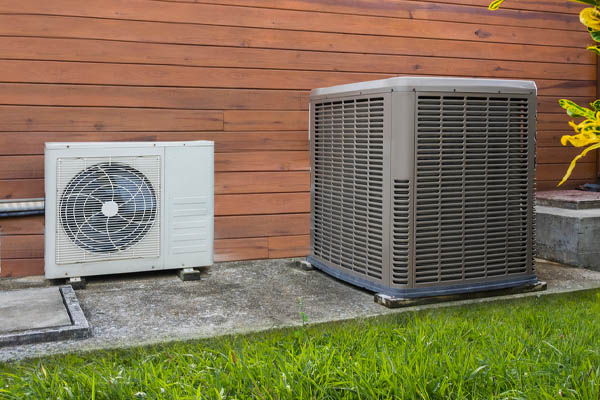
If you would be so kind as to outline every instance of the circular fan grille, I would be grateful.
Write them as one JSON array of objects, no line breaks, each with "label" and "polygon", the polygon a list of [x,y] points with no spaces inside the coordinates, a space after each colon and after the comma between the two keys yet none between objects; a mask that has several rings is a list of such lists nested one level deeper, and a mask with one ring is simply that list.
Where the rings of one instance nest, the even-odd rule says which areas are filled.
[{"label": "circular fan grille", "polygon": [[122,251],[139,242],[151,228],[155,221],[158,212],[156,194],[151,183],[145,175],[133,167],[118,162],[103,162],[91,166],[80,172],[66,184],[59,203],[59,216],[66,233],[73,242],[82,249],[96,253],[112,253]]}]

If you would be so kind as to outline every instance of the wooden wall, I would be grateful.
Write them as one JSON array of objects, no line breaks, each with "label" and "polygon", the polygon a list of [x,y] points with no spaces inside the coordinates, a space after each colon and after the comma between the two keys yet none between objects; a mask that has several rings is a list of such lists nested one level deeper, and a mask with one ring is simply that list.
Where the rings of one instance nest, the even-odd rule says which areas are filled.
[{"label": "wooden wall", "polygon": [[[389,77],[401,74],[534,79],[539,87],[538,190],[553,188],[577,150],[560,148],[559,137],[570,130],[556,100],[564,96],[585,104],[597,95],[596,59],[582,48],[590,41],[576,17],[581,6],[564,0],[507,1],[501,10],[491,13],[486,7],[489,0],[225,0],[165,1],[143,0],[0,0],[0,199],[43,197],[43,142],[48,141],[213,139],[216,143],[216,195],[215,248],[217,261],[306,255],[309,227],[309,169],[307,133],[307,101],[310,88]],[[43,273],[43,217],[0,220],[2,277]],[[596,154],[591,154],[576,168],[570,187],[595,178]]]}]

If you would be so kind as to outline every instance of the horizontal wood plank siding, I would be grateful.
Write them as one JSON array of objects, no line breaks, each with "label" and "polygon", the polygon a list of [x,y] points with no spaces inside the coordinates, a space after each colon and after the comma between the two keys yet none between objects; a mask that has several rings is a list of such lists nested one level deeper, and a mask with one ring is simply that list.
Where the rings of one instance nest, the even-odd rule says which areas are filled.
[{"label": "horizontal wood plank siding", "polygon": [[[597,95],[596,57],[582,48],[590,39],[576,17],[582,5],[561,0],[511,1],[495,12],[487,11],[487,0],[361,0],[345,1],[301,0],[93,0],[0,1],[0,199],[44,197],[43,145],[52,141],[126,141],[213,140],[215,144],[215,261],[303,256],[309,251],[309,207],[308,96],[312,88],[402,75],[479,77],[535,80],[538,87],[537,190],[554,188],[577,149],[560,147],[560,136],[570,133],[567,117],[557,103],[564,96],[585,105]],[[0,219],[0,277],[12,277],[43,273],[43,216],[21,218]],[[577,166],[567,188],[595,179],[597,154],[591,153]]]}]

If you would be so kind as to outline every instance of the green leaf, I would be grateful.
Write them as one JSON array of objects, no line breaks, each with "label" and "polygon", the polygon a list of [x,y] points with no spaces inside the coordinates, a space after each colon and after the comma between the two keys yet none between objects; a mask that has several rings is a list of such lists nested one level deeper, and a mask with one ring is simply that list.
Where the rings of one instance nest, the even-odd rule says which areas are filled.
[{"label": "green leaf", "polygon": [[594,102],[590,103],[590,106],[596,111],[600,111],[600,100],[595,100]]},{"label": "green leaf", "polygon": [[503,2],[505,0],[495,0],[491,2],[489,6],[488,5],[489,10],[497,10]]},{"label": "green leaf", "polygon": [[592,39],[597,42],[600,42],[600,30],[595,30],[588,28],[588,30]]},{"label": "green leaf", "polygon": [[559,105],[566,110],[568,115],[575,118],[580,117],[584,117],[590,119],[595,119],[596,117],[594,111],[584,107],[578,105],[574,102],[567,99],[559,99]]}]

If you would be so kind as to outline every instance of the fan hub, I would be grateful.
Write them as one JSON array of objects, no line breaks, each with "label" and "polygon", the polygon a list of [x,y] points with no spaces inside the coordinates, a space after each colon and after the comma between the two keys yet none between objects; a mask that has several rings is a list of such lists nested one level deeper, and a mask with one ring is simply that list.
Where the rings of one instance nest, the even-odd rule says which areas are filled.
[{"label": "fan hub", "polygon": [[103,203],[101,211],[103,215],[107,217],[111,217],[117,214],[118,214],[119,207],[117,203],[114,201],[108,201]]}]

